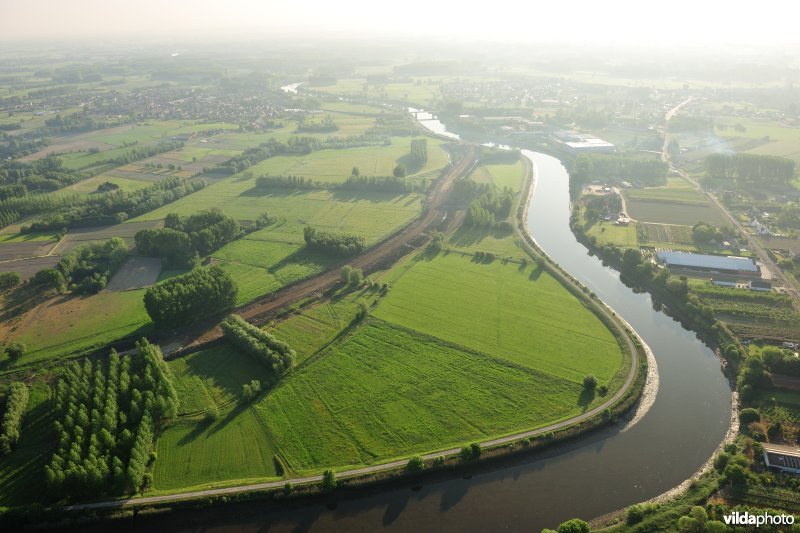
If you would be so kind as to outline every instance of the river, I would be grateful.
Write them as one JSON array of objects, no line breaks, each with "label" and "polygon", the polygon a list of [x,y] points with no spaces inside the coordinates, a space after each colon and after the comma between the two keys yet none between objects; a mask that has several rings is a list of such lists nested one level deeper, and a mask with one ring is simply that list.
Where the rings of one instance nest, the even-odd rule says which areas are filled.
[{"label": "river", "polygon": [[731,390],[714,353],[671,317],[654,309],[650,295],[634,292],[620,281],[617,273],[587,253],[587,249],[576,240],[569,227],[570,203],[567,172],[558,159],[539,153],[523,151],[537,168],[535,188],[529,201],[528,230],[543,250],[630,323],[653,351],[659,371],[659,388],[654,404],[636,424],[629,427],[622,423],[544,452],[493,465],[482,466],[463,478],[461,472],[411,488],[410,484],[373,491],[362,497],[275,511],[253,502],[171,515],[149,524],[160,530],[194,529],[200,524],[225,530],[316,531],[510,531],[538,531],[572,517],[590,518],[657,496],[691,476],[711,455],[728,430],[731,411]]}]

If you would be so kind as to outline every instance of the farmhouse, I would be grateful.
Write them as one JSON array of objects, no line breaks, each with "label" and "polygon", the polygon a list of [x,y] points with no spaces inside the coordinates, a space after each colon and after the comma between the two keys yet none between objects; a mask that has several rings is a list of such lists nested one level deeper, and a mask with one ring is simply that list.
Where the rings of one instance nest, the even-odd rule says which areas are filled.
[{"label": "farmhouse", "polygon": [[730,256],[722,256],[673,251],[669,250],[657,251],[658,259],[669,267],[679,269],[747,276],[760,276],[760,269],[753,259],[744,257]]},{"label": "farmhouse", "polygon": [[800,474],[800,448],[773,444],[762,443],[763,453],[763,457],[767,467],[775,468],[788,473]]}]

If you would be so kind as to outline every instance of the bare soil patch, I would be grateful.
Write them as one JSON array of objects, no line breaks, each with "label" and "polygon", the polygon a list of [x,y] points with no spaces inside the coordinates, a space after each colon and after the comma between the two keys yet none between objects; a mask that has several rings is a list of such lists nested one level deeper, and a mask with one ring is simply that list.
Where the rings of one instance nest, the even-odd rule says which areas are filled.
[{"label": "bare soil patch", "polygon": [[154,284],[157,280],[162,268],[161,259],[139,256],[133,256],[128,258],[112,277],[106,287],[107,290],[114,291],[119,291],[142,288]]}]

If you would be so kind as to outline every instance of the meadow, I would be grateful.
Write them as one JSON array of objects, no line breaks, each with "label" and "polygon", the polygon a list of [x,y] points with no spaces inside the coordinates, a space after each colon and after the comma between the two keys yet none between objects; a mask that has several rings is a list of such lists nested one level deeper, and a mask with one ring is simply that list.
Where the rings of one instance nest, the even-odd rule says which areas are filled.
[{"label": "meadow", "polygon": [[[396,165],[405,159],[410,151],[411,137],[394,137],[390,146],[374,146],[351,148],[339,150],[319,150],[303,156],[278,156],[267,159],[253,166],[249,170],[254,176],[267,175],[294,175],[326,183],[339,183],[345,181],[351,174],[353,168],[358,167],[361,176],[391,176]],[[413,170],[409,177],[417,175],[427,175],[445,166],[448,162],[448,155],[441,147],[441,141],[428,138],[428,161],[422,168]],[[428,177],[436,178],[437,174]]]},{"label": "meadow", "polygon": [[178,422],[168,427],[159,437],[157,447],[158,458],[153,471],[153,491],[179,489],[215,484],[222,480],[229,481],[278,476],[275,463],[275,455],[258,412],[252,406],[243,406],[211,422]]},{"label": "meadow", "polygon": [[581,386],[568,380],[545,374],[407,330],[380,320],[369,319],[357,332],[329,348],[319,357],[284,380],[256,406],[266,423],[282,458],[292,472],[316,471],[328,466],[340,467],[377,462],[411,453],[445,448],[523,428],[536,427],[580,413],[591,405],[591,398],[581,395]]},{"label": "meadow", "polygon": [[130,335],[143,336],[150,332],[151,322],[144,308],[143,299],[144,289],[117,292],[105,291],[89,296],[62,296],[51,299],[27,312],[15,326],[13,340],[26,344],[27,352],[12,368],[18,365],[28,365],[58,356],[66,356],[108,343]]},{"label": "meadow", "polygon": [[385,278],[390,287],[387,295],[375,311],[375,316],[402,326],[483,352],[519,365],[578,383],[589,373],[594,373],[601,383],[608,383],[620,369],[622,358],[619,345],[609,330],[597,317],[550,275],[534,264],[524,266],[509,262],[476,263],[472,257],[451,253],[440,255],[434,259],[409,260]]},{"label": "meadow", "polygon": [[652,187],[636,189],[625,189],[624,193],[627,199],[632,200],[659,200],[691,204],[705,205],[709,205],[707,198],[690,183],[682,178],[673,178],[668,178],[667,185],[660,187]]},{"label": "meadow", "polygon": [[632,225],[625,226],[615,225],[609,222],[601,221],[588,228],[587,235],[594,237],[599,245],[612,245],[624,247],[638,247],[637,231],[636,226]]},{"label": "meadow", "polygon": [[307,224],[326,230],[361,234],[370,243],[375,243],[414,219],[421,211],[422,195],[415,193],[402,195],[372,191],[331,191],[323,190],[301,191],[260,191],[254,188],[255,178],[238,175],[222,180],[188,196],[131,220],[127,224],[138,221],[160,220],[170,213],[188,215],[204,209],[219,208],[223,213],[241,219],[253,220],[263,213],[286,220],[285,224],[272,229],[273,237],[302,242],[302,228]]},{"label": "meadow", "polygon": [[723,214],[716,208],[708,204],[685,203],[659,200],[648,200],[630,199],[626,204],[629,216],[638,221],[643,222],[692,226],[700,222],[706,222],[718,226],[724,225],[726,221]]}]

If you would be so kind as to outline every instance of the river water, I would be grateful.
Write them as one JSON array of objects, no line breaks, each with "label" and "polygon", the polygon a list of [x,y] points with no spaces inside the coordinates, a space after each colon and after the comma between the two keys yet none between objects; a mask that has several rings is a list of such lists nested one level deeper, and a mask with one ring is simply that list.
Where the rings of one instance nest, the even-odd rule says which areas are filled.
[{"label": "river water", "polygon": [[577,242],[569,227],[570,203],[567,172],[558,159],[539,153],[523,151],[537,169],[536,185],[529,205],[528,230],[543,250],[629,322],[654,352],[660,376],[658,394],[650,410],[632,428],[621,424],[540,453],[480,468],[464,479],[460,472],[436,481],[422,481],[422,487],[404,486],[378,490],[363,497],[276,511],[251,503],[175,515],[149,525],[161,530],[193,529],[202,524],[223,530],[318,531],[517,531],[537,531],[573,517],[590,518],[657,496],[691,476],[711,455],[727,431],[731,410],[731,391],[714,353],[669,316],[655,310],[647,293],[635,293],[619,280],[618,274],[587,253],[586,247]]}]

